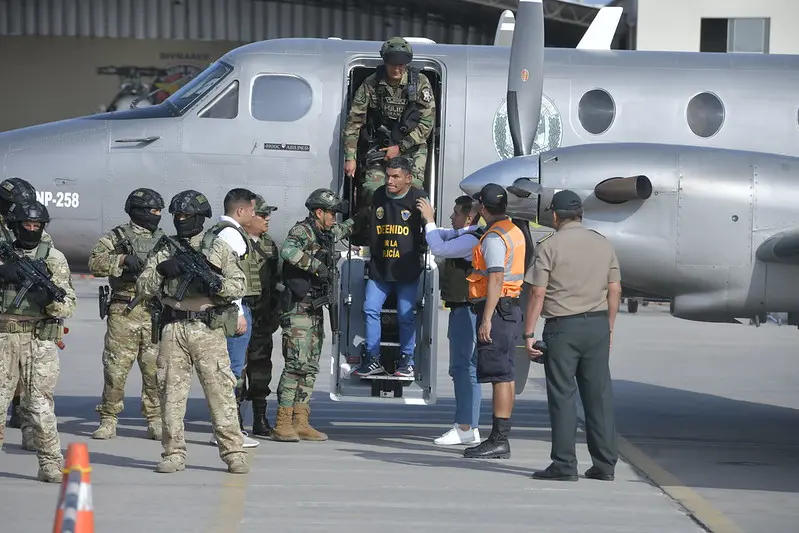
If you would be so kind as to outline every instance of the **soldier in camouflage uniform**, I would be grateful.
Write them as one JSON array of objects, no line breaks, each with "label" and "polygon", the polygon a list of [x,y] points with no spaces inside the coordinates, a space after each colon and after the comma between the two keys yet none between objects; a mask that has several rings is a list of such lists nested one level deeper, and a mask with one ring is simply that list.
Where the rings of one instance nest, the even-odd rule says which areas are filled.
[{"label": "soldier in camouflage uniform", "polygon": [[[11,177],[0,183],[0,241],[14,242],[15,238],[13,234],[6,224],[5,219],[13,203],[25,199],[32,201],[36,200],[36,193],[34,187],[27,181],[18,177]],[[23,392],[22,382],[19,380],[12,402],[10,418],[8,422],[8,427],[21,428],[22,436],[22,448],[29,451],[36,451],[35,440],[29,414],[25,403],[21,401]],[[40,240],[45,243],[52,243],[52,238],[44,231]]]},{"label": "soldier in camouflage uniform", "polygon": [[[428,154],[428,138],[433,130],[436,114],[436,105],[433,90],[428,78],[417,70],[408,66],[414,57],[410,44],[399,36],[386,41],[381,50],[381,56],[384,62],[375,73],[366,78],[355,93],[344,131],[345,174],[354,178],[359,140],[363,139],[372,147],[380,140],[388,145],[380,149],[385,153],[385,159],[372,165],[366,165],[364,181],[361,185],[364,204],[369,204],[374,191],[385,183],[385,166],[387,161],[400,155],[405,155],[414,162],[413,186],[423,189],[425,170]],[[391,132],[390,140],[381,137],[378,130],[382,124]]]},{"label": "soldier in camouflage uniform", "polygon": [[322,345],[324,337],[323,315],[324,307],[313,308],[311,302],[319,296],[318,291],[323,284],[331,281],[332,275],[325,264],[326,254],[331,253],[334,242],[351,235],[356,225],[356,218],[351,218],[340,224],[335,222],[335,213],[344,211],[344,202],[328,189],[316,189],[306,200],[305,205],[309,211],[308,217],[293,226],[284,241],[281,256],[283,263],[282,279],[284,287],[280,299],[283,356],[286,363],[278,385],[278,407],[276,424],[272,432],[272,440],[294,442],[301,440],[325,441],[328,436],[309,425],[310,402],[318,371]]},{"label": "soldier in camouflage uniform", "polygon": [[247,353],[247,361],[245,369],[248,385],[246,398],[252,402],[253,410],[253,423],[252,434],[257,437],[268,438],[272,432],[266,416],[267,403],[266,398],[272,393],[269,387],[272,376],[272,365],[273,336],[279,325],[277,302],[278,293],[276,286],[280,278],[279,266],[279,248],[268,234],[269,220],[272,211],[276,211],[277,207],[268,205],[261,195],[256,195],[255,214],[249,226],[245,226],[253,241],[253,247],[259,260],[261,293],[252,309],[253,322],[252,331]]},{"label": "soldier in camouflage uniform", "polygon": [[[51,220],[46,208],[40,202],[23,199],[11,207],[6,220],[15,237],[14,248],[18,255],[43,262],[54,285],[64,291],[63,302],[56,300],[45,290],[33,285],[23,298],[19,306],[13,304],[22,283],[21,273],[14,262],[0,264],[0,353],[5,361],[0,366],[0,412],[5,413],[19,378],[22,382],[30,421],[34,429],[39,466],[38,479],[45,482],[60,483],[63,478],[61,467],[63,460],[54,407],[54,393],[60,369],[56,345],[63,335],[63,320],[72,316],[76,303],[76,296],[72,285],[70,269],[64,255],[49,243],[41,241],[44,226]],[[5,416],[0,426],[0,446],[4,435]]]},{"label": "soldier in camouflage uniform", "polygon": [[135,298],[136,280],[143,267],[148,256],[164,232],[158,228],[164,203],[162,196],[152,189],[142,188],[130,192],[123,209],[130,217],[130,222],[116,227],[102,236],[91,252],[88,265],[92,275],[99,278],[108,277],[110,284],[110,302],[107,308],[107,331],[105,336],[102,360],[104,372],[104,384],[101,402],[96,408],[101,418],[99,427],[91,437],[95,439],[110,439],[116,436],[117,416],[123,409],[125,383],[134,361],[138,361],[142,377],[142,414],[148,422],[147,436],[154,440],[161,440],[162,427],[156,375],[157,345],[151,343],[151,317],[149,307],[142,302],[136,302],[132,309],[128,309],[129,303]]},{"label": "soldier in camouflage uniform", "polygon": [[249,471],[238,416],[234,389],[237,381],[230,368],[230,361],[227,351],[226,335],[233,335],[237,327],[238,312],[234,300],[242,297],[245,291],[246,277],[232,248],[220,238],[203,240],[203,224],[213,215],[207,197],[194,190],[185,190],[172,197],[169,208],[176,230],[176,240],[184,249],[199,251],[207,260],[213,272],[220,274],[221,288],[217,291],[210,290],[201,280],[195,279],[190,283],[182,300],[175,300],[185,270],[180,262],[172,256],[175,252],[170,245],[156,248],[148,259],[137,281],[137,294],[162,309],[157,374],[163,426],[162,444],[164,451],[156,472],[171,473],[184,470],[187,449],[184,434],[184,420],[192,376],[192,366],[196,370],[208,404],[214,433],[218,443],[220,459],[227,464],[229,473],[243,474]]}]

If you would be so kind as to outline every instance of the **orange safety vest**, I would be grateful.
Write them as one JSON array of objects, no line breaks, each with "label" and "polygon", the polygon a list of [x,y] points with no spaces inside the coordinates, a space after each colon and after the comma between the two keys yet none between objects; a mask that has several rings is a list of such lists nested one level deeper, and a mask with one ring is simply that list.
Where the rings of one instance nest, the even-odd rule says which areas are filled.
[{"label": "orange safety vest", "polygon": [[520,296],[525,272],[525,257],[526,243],[522,231],[509,219],[503,219],[494,223],[483,235],[473,250],[472,265],[474,271],[466,278],[469,282],[469,300],[473,302],[485,300],[487,296],[488,276],[486,262],[481,248],[482,240],[490,233],[494,233],[500,236],[506,245],[503,283],[500,296],[515,298]]}]

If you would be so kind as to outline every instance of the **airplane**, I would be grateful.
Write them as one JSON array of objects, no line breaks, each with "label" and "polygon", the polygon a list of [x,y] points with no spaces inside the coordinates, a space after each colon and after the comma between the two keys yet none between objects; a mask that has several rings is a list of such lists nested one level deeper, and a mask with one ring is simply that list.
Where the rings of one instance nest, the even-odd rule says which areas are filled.
[{"label": "airplane", "polygon": [[[799,59],[793,57],[670,53],[609,50],[612,32],[595,30],[577,49],[544,49],[541,0],[522,0],[516,13],[511,46],[447,45],[413,38],[414,67],[421,69],[433,84],[437,106],[436,128],[431,138],[425,185],[441,223],[455,198],[482,180],[545,186],[540,196],[515,198],[511,208],[532,249],[531,219],[546,225],[546,213],[538,213],[555,186],[570,185],[582,191],[607,178],[628,177],[603,183],[601,197],[586,199],[587,223],[599,222],[618,249],[626,284],[656,294],[673,285],[687,288],[673,298],[679,315],[712,301],[719,281],[744,271],[742,251],[730,248],[712,253],[723,234],[746,246],[743,226],[756,223],[775,231],[791,227],[773,196],[763,196],[781,184],[780,201],[794,193],[788,184],[797,132],[793,94],[799,80]],[[279,39],[246,44],[225,54],[160,104],[87,116],[0,133],[0,179],[19,175],[32,183],[54,219],[47,229],[76,272],[85,271],[89,251],[101,233],[126,220],[122,207],[131,189],[150,186],[169,200],[178,191],[192,187],[208,196],[217,217],[226,191],[239,185],[258,192],[279,209],[271,222],[271,234],[280,245],[290,226],[305,217],[304,200],[313,189],[326,186],[354,200],[349,180],[343,176],[342,131],[353,92],[380,63],[381,42],[328,39]],[[428,254],[418,300],[416,376],[410,380],[354,378],[349,371],[363,348],[363,255],[348,248],[340,266],[340,330],[333,333],[334,356],[331,371],[331,398],[341,400],[435,404],[436,359],[433,346],[440,303],[435,259]],[[741,188],[731,179],[747,171],[751,157],[759,157],[758,201],[774,209],[755,217],[731,194]],[[683,174],[693,177],[682,182],[694,193],[680,201],[690,203],[677,212],[663,202],[630,199],[630,178],[644,189],[654,183],[654,199],[678,197],[667,185]],[[769,273],[768,309],[780,311],[780,298],[794,299],[790,288],[776,292],[770,280],[793,272],[793,266],[768,262],[761,270]],[[722,201],[735,207],[736,226],[702,216],[728,207]],[[703,138],[715,121],[713,94],[725,101],[721,130]],[[391,337],[391,300],[384,311],[384,337]],[[539,185],[535,154],[555,153],[541,164],[543,183]],[[527,373],[520,370],[516,393],[523,391]],[[161,227],[172,232],[171,216],[165,216]],[[506,39],[508,28],[497,27],[498,40]],[[606,29],[610,15],[595,22]],[[506,91],[521,79],[522,90]],[[670,243],[679,242],[680,261]],[[678,242],[671,238],[678,221]],[[704,183],[722,184],[711,190]]]}]

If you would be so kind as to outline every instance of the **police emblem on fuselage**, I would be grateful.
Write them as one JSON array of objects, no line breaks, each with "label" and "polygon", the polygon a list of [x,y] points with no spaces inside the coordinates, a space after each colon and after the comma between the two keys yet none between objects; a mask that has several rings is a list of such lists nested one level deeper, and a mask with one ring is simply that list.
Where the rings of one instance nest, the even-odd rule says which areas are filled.
[{"label": "police emblem on fuselage", "polygon": [[[531,154],[533,155],[560,147],[563,135],[562,122],[561,116],[556,106],[546,95],[542,95],[541,115]],[[507,116],[507,108],[506,99],[503,99],[495,114],[493,122],[493,137],[495,149],[502,160],[513,157],[514,151]]]}]

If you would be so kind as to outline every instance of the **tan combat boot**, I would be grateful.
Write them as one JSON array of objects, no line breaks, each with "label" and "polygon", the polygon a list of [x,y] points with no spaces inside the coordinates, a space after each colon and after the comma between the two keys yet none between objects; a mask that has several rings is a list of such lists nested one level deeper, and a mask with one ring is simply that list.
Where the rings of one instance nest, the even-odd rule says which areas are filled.
[{"label": "tan combat boot", "polygon": [[326,441],[329,437],[324,433],[320,432],[314,428],[309,424],[310,408],[309,404],[294,404],[294,427],[300,439],[312,441]]},{"label": "tan combat boot", "polygon": [[235,474],[247,474],[249,471],[249,466],[246,461],[246,454],[239,454],[230,459],[228,463],[228,472]]},{"label": "tan combat boot", "polygon": [[61,483],[63,480],[63,474],[61,470],[57,465],[50,463],[40,466],[37,477],[39,481],[51,483]]},{"label": "tan combat boot", "polygon": [[92,435],[92,439],[100,439],[102,440],[111,439],[116,437],[116,420],[112,418],[102,418],[100,425],[96,431]]},{"label": "tan combat boot", "polygon": [[293,425],[293,408],[289,407],[278,407],[275,427],[273,429],[270,436],[272,440],[287,442],[299,442],[300,438]]},{"label": "tan combat boot", "polygon": [[148,438],[154,440],[161,441],[162,437],[162,425],[161,421],[156,419],[148,422],[148,427],[147,434]]},{"label": "tan combat boot", "polygon": [[159,473],[173,473],[185,470],[185,463],[180,457],[170,456],[165,459],[159,463],[156,467],[155,471]]}]

